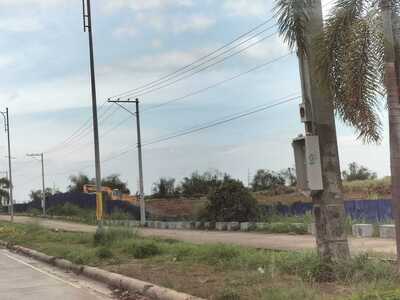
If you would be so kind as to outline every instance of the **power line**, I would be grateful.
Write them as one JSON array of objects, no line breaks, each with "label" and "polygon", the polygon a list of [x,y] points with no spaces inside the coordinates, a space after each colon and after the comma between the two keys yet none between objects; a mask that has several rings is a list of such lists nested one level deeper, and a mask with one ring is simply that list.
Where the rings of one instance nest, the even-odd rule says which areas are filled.
[{"label": "power line", "polygon": [[152,141],[143,143],[143,147],[158,143],[179,137],[191,134],[200,131],[221,125],[241,118],[278,106],[291,102],[300,98],[300,95],[294,97],[288,98],[276,103],[262,106],[258,106],[258,107],[246,112],[233,114],[234,115],[227,116],[221,120],[221,119],[195,126],[194,127],[178,131],[168,136],[161,137],[156,139]]},{"label": "power line", "polygon": [[[201,68],[202,69],[195,70],[196,68],[188,70],[181,74],[170,79],[178,78],[170,82],[166,81],[164,85],[162,81],[160,84],[156,85],[152,88],[147,89],[141,92],[128,94],[123,97],[124,98],[132,97],[133,96],[137,98],[154,92],[163,89],[183,80],[189,78],[223,62],[231,58],[240,54],[262,42],[269,38],[276,35],[278,33],[274,31],[274,33],[267,35],[256,41],[227,56]],[[202,66],[209,62],[215,59],[211,59],[198,66]],[[222,54],[230,53],[232,49],[228,50],[230,51],[226,51]],[[184,75],[187,73],[191,71],[195,72]],[[218,55],[219,58],[222,55]],[[181,75],[185,76],[179,77]]]},{"label": "power line", "polygon": [[219,52],[225,48],[233,44],[241,39],[246,36],[254,32],[265,25],[272,21],[274,18],[273,16],[265,21],[246,32],[240,35],[236,38],[220,47],[203,56],[191,63],[174,71],[163,76],[146,84],[142,85],[138,87],[119,94],[110,97],[110,99],[115,98],[117,98],[125,96],[125,95],[147,87],[160,81],[170,77],[180,72],[185,70],[202,61]]},{"label": "power line", "polygon": [[[172,99],[156,105],[143,109],[143,113],[171,104],[202,93],[236,79],[266,67],[274,63],[292,55],[292,53],[288,53],[286,54],[267,61],[263,63],[236,75],[196,91],[190,93],[180,97]],[[131,117],[128,117],[100,135],[100,138],[103,138],[113,132],[122,125],[131,119]],[[71,151],[67,152],[66,155],[69,155],[79,150],[84,147],[91,145],[93,143],[83,143],[85,144],[75,145],[78,147],[73,147]],[[116,111],[118,108],[116,106]]]},{"label": "power line", "polygon": [[[148,142],[143,144],[143,148],[144,147],[159,143],[180,137],[188,135],[204,130],[231,122],[235,120],[243,118],[284,104],[289,103],[301,98],[299,95],[295,96],[288,96],[276,99],[273,101],[282,100],[272,104],[266,104],[254,107],[243,112],[236,113],[213,121],[208,122],[188,128],[180,130],[174,133],[154,139],[153,139]],[[104,164],[119,158],[137,149],[137,146],[130,146],[121,152],[113,155],[110,155],[106,158],[101,161]],[[65,175],[78,170],[79,169],[71,169],[71,170],[64,172],[49,174],[53,176],[58,176]],[[92,164],[88,165],[80,168],[79,171],[92,167]]]},{"label": "power line", "polygon": [[286,54],[265,62],[250,69],[244,72],[238,74],[229,78],[225,79],[214,84],[198,90],[187,94],[183,96],[171,99],[166,101],[159,104],[154,105],[150,107],[143,109],[143,113],[174,103],[185,99],[202,93],[231,81],[258,70],[263,68],[269,65],[292,55],[292,53],[287,53],[289,54]]}]

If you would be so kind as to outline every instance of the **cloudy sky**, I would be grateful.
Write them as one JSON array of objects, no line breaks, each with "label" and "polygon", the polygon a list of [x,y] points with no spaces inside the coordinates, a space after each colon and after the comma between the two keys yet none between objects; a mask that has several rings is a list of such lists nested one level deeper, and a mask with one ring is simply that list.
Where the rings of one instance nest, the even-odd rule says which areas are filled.
[{"label": "cloudy sky", "polygon": [[[26,153],[45,152],[46,185],[64,190],[67,186],[69,175],[84,172],[90,176],[94,176],[92,132],[87,125],[91,115],[91,102],[87,35],[83,32],[81,0],[0,0],[0,109],[10,108],[15,192],[17,202],[27,201],[29,190],[41,188],[40,163],[26,157]],[[146,84],[188,64],[227,43],[271,17],[271,0],[98,0],[93,3],[93,20],[99,105],[102,169],[103,175],[120,174],[129,184],[133,191],[137,191],[137,151],[125,151],[134,147],[136,139],[135,119],[126,112],[110,104],[104,104],[107,98]],[[275,34],[276,29],[271,22],[259,28],[263,33],[245,43],[239,48],[242,52],[195,75],[155,91],[141,95],[143,141],[146,143],[179,131],[262,105],[270,104],[300,92],[297,59],[293,56],[285,56],[289,51]],[[247,182],[248,171],[251,175],[259,168],[278,170],[294,165],[290,140],[303,131],[297,109],[300,99],[226,124],[186,136],[148,145],[144,149],[145,191],[150,192],[152,183],[162,176],[180,178],[196,170],[219,169]],[[357,141],[352,130],[338,123],[339,143],[342,167],[353,160],[376,170],[380,176],[389,174],[388,141],[386,137],[381,146],[365,145]],[[6,169],[6,139],[4,133],[0,140],[0,172]],[[157,105],[201,90],[194,95],[155,109]],[[232,80],[229,79],[275,59],[277,61]]]}]

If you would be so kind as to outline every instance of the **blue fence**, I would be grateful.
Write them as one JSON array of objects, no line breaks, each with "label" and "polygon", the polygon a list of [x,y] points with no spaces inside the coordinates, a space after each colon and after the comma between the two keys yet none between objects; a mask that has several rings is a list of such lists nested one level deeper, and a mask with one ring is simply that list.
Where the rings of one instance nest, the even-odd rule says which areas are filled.
[{"label": "blue fence", "polygon": [[[389,220],[392,219],[392,204],[390,199],[381,199],[377,200],[345,200],[345,210],[347,215],[353,219],[358,220],[363,220],[372,222]],[[262,205],[261,208],[265,213],[269,213],[274,212],[281,215],[296,215],[300,216],[312,212],[313,207],[312,203],[305,203],[299,202],[291,205],[287,205],[279,204],[275,206]]]}]

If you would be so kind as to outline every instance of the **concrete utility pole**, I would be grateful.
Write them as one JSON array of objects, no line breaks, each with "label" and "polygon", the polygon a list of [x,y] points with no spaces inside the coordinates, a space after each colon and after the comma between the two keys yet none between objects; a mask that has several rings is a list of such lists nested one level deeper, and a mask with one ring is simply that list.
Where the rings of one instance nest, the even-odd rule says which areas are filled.
[{"label": "concrete utility pole", "polygon": [[388,0],[382,0],[380,4],[381,6],[383,23],[384,45],[385,77],[385,84],[387,92],[389,119],[390,143],[391,183],[392,181],[392,194],[393,216],[395,221],[396,233],[397,257],[398,268],[400,265],[400,101],[399,88],[400,54],[399,50],[400,44],[400,22],[399,17],[392,6],[392,1]]},{"label": "concrete utility pole", "polygon": [[[320,0],[315,0],[309,10],[309,19],[305,24],[305,33],[306,53],[298,52],[299,60],[301,80],[305,114],[312,116],[304,122],[306,135],[314,137],[319,145],[320,161],[321,166],[319,172],[322,173],[321,187],[311,192],[314,208],[314,213],[316,225],[316,237],[319,254],[324,258],[333,259],[348,258],[350,255],[347,237],[345,229],[345,215],[340,168],[335,121],[333,104],[331,95],[322,90],[315,72],[317,68],[317,55],[313,46],[318,37],[322,34],[323,28],[322,6]],[[310,165],[314,159],[308,157]]]},{"label": "concrete utility pole", "polygon": [[27,154],[27,156],[32,157],[39,157],[41,162],[41,166],[42,182],[42,200],[41,204],[44,217],[46,214],[46,197],[45,184],[45,180],[44,161],[44,153],[39,153],[41,154]]},{"label": "concrete utility pole", "polygon": [[[128,99],[127,101],[119,100],[109,100],[108,102],[117,104],[123,109],[129,113],[136,117],[137,137],[138,156],[139,176],[139,191],[140,209],[141,225],[144,226],[146,222],[146,214],[144,196],[144,187],[143,170],[142,149],[141,136],[140,113],[139,104],[139,100],[132,101]],[[127,109],[121,103],[136,103],[136,112],[134,113]]]},{"label": "concrete utility pole", "polygon": [[11,160],[12,158],[11,153],[10,132],[9,111],[7,107],[5,112],[0,112],[3,116],[5,124],[5,129],[7,134],[8,146],[8,151],[9,179],[9,185],[10,183],[9,192],[9,198],[10,196],[9,205],[9,212],[12,223],[14,220],[14,208],[13,191],[12,170],[12,165]]},{"label": "concrete utility pole", "polygon": [[91,6],[91,0],[82,0],[83,8],[83,22],[84,32],[88,29],[89,43],[90,64],[91,74],[91,80],[92,102],[93,125],[94,145],[95,158],[96,186],[96,198],[97,208],[96,213],[98,222],[102,221],[103,215],[103,202],[101,182],[100,152],[99,147],[98,119],[97,112],[97,105],[96,82],[95,71],[93,37],[92,27]]}]

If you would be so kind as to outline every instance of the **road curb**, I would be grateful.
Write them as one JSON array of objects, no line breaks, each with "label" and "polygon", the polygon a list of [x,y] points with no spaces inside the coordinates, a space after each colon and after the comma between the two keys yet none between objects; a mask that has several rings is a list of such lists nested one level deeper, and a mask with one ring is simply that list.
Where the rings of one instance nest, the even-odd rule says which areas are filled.
[{"label": "road curb", "polygon": [[0,245],[14,252],[27,256],[68,271],[72,271],[77,274],[84,276],[110,286],[110,287],[142,294],[142,295],[155,300],[205,300],[201,298],[178,292],[174,290],[158,286],[151,283],[142,281],[119,274],[106,271],[98,268],[81,265],[77,265],[67,260],[47,255],[37,251],[2,241],[0,241]]}]

